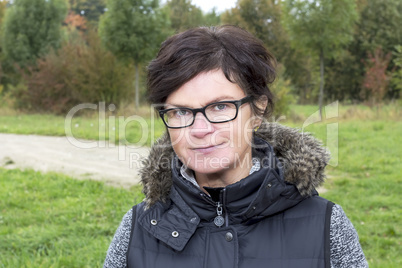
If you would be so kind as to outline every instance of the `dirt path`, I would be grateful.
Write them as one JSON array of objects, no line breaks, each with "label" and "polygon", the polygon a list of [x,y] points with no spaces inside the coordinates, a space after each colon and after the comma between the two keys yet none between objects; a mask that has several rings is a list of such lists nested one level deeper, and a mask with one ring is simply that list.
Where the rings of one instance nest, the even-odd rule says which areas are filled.
[{"label": "dirt path", "polygon": [[141,147],[139,148],[133,148],[125,146],[116,146],[113,144],[104,144],[94,141],[80,141],[63,137],[57,137],[30,135],[26,135],[6,134],[0,133],[0,166],[7,168],[31,168],[35,170],[46,172],[52,171],[64,173],[76,178],[86,178],[105,181],[109,185],[128,187],[139,182],[138,170],[141,159],[147,156],[149,149]]},{"label": "dirt path", "polygon": [[[0,133],[0,166],[7,168],[31,168],[35,170],[46,172],[53,171],[66,174],[73,177],[80,179],[84,178],[104,181],[109,185],[125,187],[126,188],[139,183],[138,169],[141,165],[141,160],[148,155],[150,149],[145,147],[136,148],[104,144],[94,141],[86,141],[68,140],[67,137],[59,137],[28,135],[6,134]],[[321,193],[326,192],[326,188],[320,187],[317,192]],[[95,147],[93,148],[82,148],[84,147]]]}]

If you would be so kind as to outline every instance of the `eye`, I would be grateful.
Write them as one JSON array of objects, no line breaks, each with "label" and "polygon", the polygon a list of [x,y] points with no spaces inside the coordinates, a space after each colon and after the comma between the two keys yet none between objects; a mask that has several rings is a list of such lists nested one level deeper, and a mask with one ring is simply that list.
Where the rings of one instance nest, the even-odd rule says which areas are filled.
[{"label": "eye", "polygon": [[224,110],[227,108],[227,104],[225,103],[220,103],[215,105],[214,104],[213,108],[215,111],[219,111]]},{"label": "eye", "polygon": [[190,113],[189,112],[188,110],[180,109],[176,109],[178,110],[174,110],[174,115],[177,117],[181,117],[186,116]]},{"label": "eye", "polygon": [[182,116],[186,115],[188,112],[189,111],[183,110],[178,110],[177,113],[177,115]]}]

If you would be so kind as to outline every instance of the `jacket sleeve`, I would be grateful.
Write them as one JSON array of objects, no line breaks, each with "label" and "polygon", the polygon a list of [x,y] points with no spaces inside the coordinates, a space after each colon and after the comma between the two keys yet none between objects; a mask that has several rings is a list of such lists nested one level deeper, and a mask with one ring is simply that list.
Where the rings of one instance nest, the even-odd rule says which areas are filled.
[{"label": "jacket sleeve", "polygon": [[340,205],[334,205],[332,209],[331,217],[330,230],[330,256],[331,268],[368,268],[368,264],[366,260],[359,241],[358,235],[354,227],[350,221],[347,217]]},{"label": "jacket sleeve", "polygon": [[120,225],[117,230],[109,247],[107,253],[105,261],[103,267],[106,268],[126,268],[126,256],[128,249],[130,237],[132,221],[132,209],[130,209],[124,216]]}]

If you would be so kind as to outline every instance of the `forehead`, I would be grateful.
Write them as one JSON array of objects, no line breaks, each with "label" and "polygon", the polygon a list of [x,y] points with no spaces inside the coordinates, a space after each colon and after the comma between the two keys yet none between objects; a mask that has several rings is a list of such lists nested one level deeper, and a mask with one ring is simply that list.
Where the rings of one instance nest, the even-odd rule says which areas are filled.
[{"label": "forehead", "polygon": [[205,72],[201,73],[186,83],[169,95],[166,101],[166,105],[194,107],[201,107],[213,102],[227,100],[237,100],[245,97],[245,94],[241,88],[236,84],[229,81],[225,76],[221,70],[215,70],[213,71]]}]

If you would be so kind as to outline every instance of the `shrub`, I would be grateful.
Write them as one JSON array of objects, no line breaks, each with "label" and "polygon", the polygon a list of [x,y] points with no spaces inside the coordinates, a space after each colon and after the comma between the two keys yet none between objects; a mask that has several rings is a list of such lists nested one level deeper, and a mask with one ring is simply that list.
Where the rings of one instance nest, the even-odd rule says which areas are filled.
[{"label": "shrub", "polygon": [[[21,70],[27,86],[26,95],[24,101],[26,105],[18,105],[33,110],[54,112],[52,113],[61,114],[66,112],[76,105],[82,103],[96,103],[101,101],[118,104],[122,101],[126,100],[133,95],[131,88],[132,81],[130,75],[133,69],[119,62],[113,54],[102,47],[100,40],[95,31],[89,31],[86,38],[81,37],[66,41],[60,49],[51,51],[43,58],[38,60],[35,66],[28,67],[27,70]],[[15,91],[14,97],[21,98],[20,92]]]},{"label": "shrub", "polygon": [[398,93],[397,96],[402,90],[402,45],[400,45],[395,47],[396,51],[394,54],[395,54],[394,63],[396,68],[397,68],[395,72],[392,75],[391,84]]},{"label": "shrub", "polygon": [[381,48],[377,48],[373,54],[369,52],[368,58],[365,63],[366,73],[364,79],[362,88],[361,95],[363,99],[367,100],[370,106],[378,105],[384,97],[387,91],[390,77],[387,73],[387,69],[391,59],[391,53],[384,55],[384,54]]},{"label": "shrub", "polygon": [[272,91],[275,97],[275,106],[273,116],[278,117],[276,116],[288,115],[290,111],[290,105],[295,103],[297,98],[293,95],[294,89],[289,79],[284,79],[285,68],[282,64],[278,64],[277,71],[278,75],[276,80],[271,88]]},{"label": "shrub", "polygon": [[11,106],[12,106],[18,109],[25,110],[29,110],[31,109],[30,104],[30,99],[27,93],[28,93],[28,89],[26,85],[22,80],[21,82],[14,86],[13,84],[8,85],[8,91],[4,98],[9,100],[10,103],[11,101]]},{"label": "shrub", "polygon": [[71,79],[71,74],[69,68],[69,63],[67,60],[66,46],[63,46],[60,50],[62,57],[52,50],[46,57],[37,61],[37,65],[29,67],[25,70],[20,70],[24,78],[26,86],[19,85],[16,87],[10,89],[16,101],[16,108],[25,110],[42,111],[47,111],[60,114],[68,110],[68,108],[79,102],[79,99],[74,97],[71,88],[68,87],[66,82]]}]

